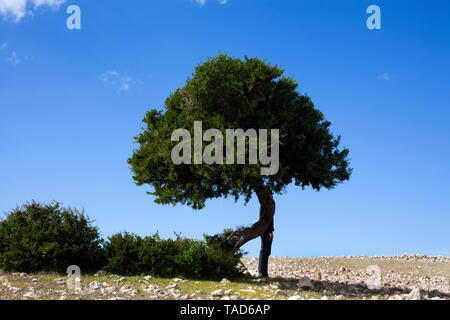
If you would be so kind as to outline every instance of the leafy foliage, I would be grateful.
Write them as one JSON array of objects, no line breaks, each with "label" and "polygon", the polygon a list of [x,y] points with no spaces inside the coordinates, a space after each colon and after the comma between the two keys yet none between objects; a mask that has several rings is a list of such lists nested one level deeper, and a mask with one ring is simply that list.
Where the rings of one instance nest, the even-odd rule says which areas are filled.
[{"label": "leafy foliage", "polygon": [[[184,87],[177,90],[166,99],[164,112],[153,109],[147,112],[143,120],[145,126],[142,131],[135,139],[139,146],[128,161],[134,174],[133,178],[137,185],[149,185],[153,187],[151,194],[156,196],[156,202],[163,204],[185,204],[197,209],[203,209],[206,199],[233,196],[236,200],[243,196],[247,202],[254,193],[263,190],[279,194],[291,183],[303,187],[310,186],[317,190],[324,188],[333,188],[336,184],[349,179],[351,172],[347,158],[349,149],[339,149],[340,137],[334,137],[330,130],[330,122],[326,121],[323,114],[317,110],[309,97],[299,93],[297,82],[292,78],[283,76],[285,70],[256,58],[246,58],[242,60],[221,54],[197,66],[191,78],[187,80]],[[261,164],[248,165],[175,165],[171,160],[171,150],[178,143],[170,141],[173,130],[185,128],[194,136],[193,127],[194,121],[202,121],[204,130],[210,128],[217,128],[225,135],[225,129],[280,129],[280,167],[278,173],[272,176],[260,176]]]},{"label": "leafy foliage", "polygon": [[230,244],[225,240],[230,232],[226,230],[223,234],[212,236],[205,236],[204,242],[180,237],[178,234],[175,239],[161,239],[158,234],[142,238],[138,235],[127,233],[121,233],[111,236],[105,246],[107,261],[105,269],[110,272],[123,275],[129,275],[150,274],[155,276],[166,277],[181,276],[186,278],[203,279],[219,279],[223,277],[234,277],[239,275],[242,270],[240,263],[242,251],[234,252]]},{"label": "leafy foliage", "polygon": [[0,267],[7,271],[33,272],[38,271],[55,271],[63,273],[69,265],[77,265],[85,272],[97,270],[104,263],[102,246],[103,242],[97,228],[92,226],[88,217],[76,210],[61,207],[58,203],[42,204],[33,201],[15,209],[7,214],[6,219],[0,221]]}]

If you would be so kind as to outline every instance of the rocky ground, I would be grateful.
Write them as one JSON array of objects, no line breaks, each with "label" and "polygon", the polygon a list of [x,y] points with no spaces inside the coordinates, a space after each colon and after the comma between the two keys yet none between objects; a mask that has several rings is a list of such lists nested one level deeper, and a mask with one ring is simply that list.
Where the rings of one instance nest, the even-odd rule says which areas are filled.
[{"label": "rocky ground", "polygon": [[222,299],[231,300],[254,299],[278,299],[301,300],[315,299],[330,300],[359,299],[417,300],[421,299],[442,300],[450,300],[450,258],[415,255],[368,257],[364,256],[352,257],[290,258],[277,257],[270,259],[269,266],[270,279],[256,279],[258,259],[245,257],[242,261],[248,270],[246,278],[233,281],[225,279],[219,282],[178,279],[165,279],[148,276],[124,277],[99,272],[94,275],[83,275],[78,289],[68,289],[66,277],[55,274],[0,273],[0,299],[92,299],[113,300],[136,299]]}]

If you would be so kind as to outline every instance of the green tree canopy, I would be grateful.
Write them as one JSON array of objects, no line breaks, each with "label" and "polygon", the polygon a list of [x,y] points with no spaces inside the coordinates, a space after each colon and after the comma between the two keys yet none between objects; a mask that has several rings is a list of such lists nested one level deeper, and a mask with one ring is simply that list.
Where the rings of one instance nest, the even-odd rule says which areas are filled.
[{"label": "green tree canopy", "polygon": [[[156,197],[155,202],[162,204],[185,204],[195,209],[204,208],[206,199],[231,196],[237,200],[243,196],[246,202],[256,193],[262,204],[267,194],[274,193],[279,194],[292,182],[301,187],[309,186],[317,190],[324,188],[330,189],[350,177],[351,171],[348,160],[349,149],[339,148],[340,136],[335,137],[330,131],[330,124],[307,95],[299,92],[297,83],[293,78],[284,76],[284,70],[257,58],[247,58],[243,60],[220,54],[197,66],[194,72],[183,87],[178,89],[166,99],[163,112],[153,109],[147,112],[143,121],[144,125],[142,132],[135,137],[138,147],[128,161],[134,174],[133,178],[137,185],[150,185],[153,189],[150,193]],[[171,135],[174,130],[185,127],[194,136],[194,121],[202,121],[204,130],[208,128],[217,128],[225,135],[225,129],[279,129],[279,171],[273,176],[261,176],[261,163],[240,165],[214,164],[189,165],[187,164],[175,165],[171,158],[171,150],[178,143],[171,140]]]}]

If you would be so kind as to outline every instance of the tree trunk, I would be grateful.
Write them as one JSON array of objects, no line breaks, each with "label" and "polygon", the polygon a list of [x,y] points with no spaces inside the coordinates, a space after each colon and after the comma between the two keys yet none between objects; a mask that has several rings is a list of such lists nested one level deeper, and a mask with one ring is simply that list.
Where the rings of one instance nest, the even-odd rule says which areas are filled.
[{"label": "tree trunk", "polygon": [[250,227],[239,231],[234,232],[226,239],[233,244],[234,250],[237,250],[249,241],[256,238],[260,236],[267,230],[269,226],[272,221],[275,211],[275,203],[270,192],[256,192],[260,203],[260,216],[259,220]]}]

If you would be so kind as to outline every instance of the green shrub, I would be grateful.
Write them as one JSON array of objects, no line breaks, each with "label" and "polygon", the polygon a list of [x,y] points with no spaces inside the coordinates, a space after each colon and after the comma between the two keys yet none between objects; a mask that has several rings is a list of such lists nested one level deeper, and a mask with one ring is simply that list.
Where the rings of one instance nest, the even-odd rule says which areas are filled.
[{"label": "green shrub", "polygon": [[196,279],[219,279],[225,277],[233,278],[239,275],[243,268],[239,262],[244,252],[240,251],[234,252],[231,245],[225,240],[229,230],[220,235],[210,236],[204,236],[204,241],[200,241],[184,238],[177,235],[175,239],[161,239],[158,234],[142,238],[136,235],[127,233],[114,234],[105,245],[105,250],[107,261],[105,270],[114,273],[124,275],[151,274],[155,276],[166,277],[178,276]]},{"label": "green shrub", "polygon": [[56,202],[49,204],[42,204],[33,201],[8,213],[5,219],[0,221],[0,268],[6,271],[34,272],[39,271],[53,271],[64,273],[69,265],[78,265],[83,272],[95,271],[104,264],[103,243],[97,228],[91,225],[91,220],[82,213],[68,208],[63,208]]}]

